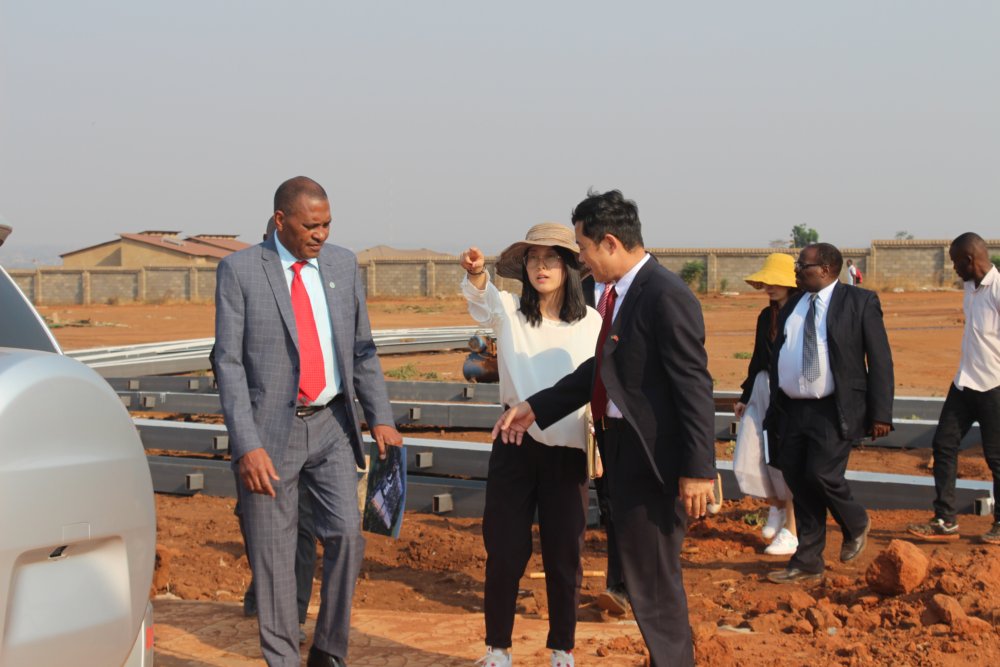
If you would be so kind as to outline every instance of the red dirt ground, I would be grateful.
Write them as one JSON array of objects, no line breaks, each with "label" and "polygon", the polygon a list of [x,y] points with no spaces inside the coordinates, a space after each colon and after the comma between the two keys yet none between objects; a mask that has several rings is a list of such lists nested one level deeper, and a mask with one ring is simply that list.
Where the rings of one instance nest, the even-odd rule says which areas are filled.
[{"label": "red dirt ground", "polygon": [[[776,586],[762,579],[767,570],[782,568],[785,558],[762,555],[764,543],[754,522],[761,514],[760,502],[746,499],[726,503],[720,514],[692,525],[683,557],[699,665],[990,665],[1000,660],[1000,549],[979,544],[976,537],[988,528],[989,517],[961,517],[963,540],[947,545],[918,545],[931,562],[926,578],[911,592],[898,595],[874,594],[864,574],[891,539],[905,537],[905,524],[928,518],[929,512],[873,511],[871,545],[856,564],[843,565],[836,559],[841,539],[831,522],[826,583],[818,585]],[[369,535],[364,571],[354,600],[359,633],[373,618],[420,618],[414,614],[443,614],[434,618],[460,620],[472,646],[481,627],[484,554],[480,521],[408,513],[399,540]],[[180,498],[160,495],[157,500],[161,560],[153,586],[166,606],[172,596],[221,606],[230,615],[250,577],[230,499],[203,497]],[[961,296],[958,292],[881,294],[894,356],[898,395],[943,395],[958,363],[962,323]],[[87,325],[54,329],[65,348],[212,336],[212,306],[179,304],[41,308],[44,315],[61,323],[89,320]],[[703,297],[711,371],[719,389],[736,389],[745,372],[756,312],[765,304],[761,294]],[[600,576],[584,578],[580,612],[582,641],[576,653],[581,664],[625,665],[644,664],[643,649],[634,628],[604,614],[592,603],[605,584]],[[374,328],[471,324],[460,299],[374,300],[370,307]],[[250,627],[246,646],[223,658],[209,657],[193,629],[187,655],[199,655],[196,660],[178,660],[186,631],[165,626],[171,649],[158,657],[164,665],[244,665],[258,656]],[[890,451],[865,446],[852,453],[851,468],[926,475],[927,451]],[[442,379],[460,379],[463,353],[383,358],[386,371],[412,362],[421,373],[436,373]],[[546,618],[543,580],[525,577],[519,611],[525,639],[538,636],[532,621]],[[605,570],[606,544],[602,531],[588,531],[584,570]],[[479,654],[455,652],[443,639],[436,653],[432,638],[420,650],[453,657],[426,664],[468,665]],[[963,478],[990,479],[978,452],[966,452],[960,469]],[[437,436],[483,440],[483,434],[450,433]],[[537,548],[527,572],[542,571]],[[546,656],[533,645],[517,655]],[[718,455],[727,459],[727,443],[719,443]],[[407,664],[404,660],[361,664]]]}]

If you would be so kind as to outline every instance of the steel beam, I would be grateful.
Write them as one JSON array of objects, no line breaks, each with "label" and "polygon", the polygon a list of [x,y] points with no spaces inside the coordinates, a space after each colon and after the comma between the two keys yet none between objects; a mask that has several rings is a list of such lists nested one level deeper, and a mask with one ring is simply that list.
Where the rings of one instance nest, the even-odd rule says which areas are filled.
[{"label": "steel beam", "polygon": [[206,424],[160,420],[140,419],[134,418],[133,421],[136,426],[145,449],[151,449],[217,455],[228,454],[229,450],[228,431],[223,424]]}]

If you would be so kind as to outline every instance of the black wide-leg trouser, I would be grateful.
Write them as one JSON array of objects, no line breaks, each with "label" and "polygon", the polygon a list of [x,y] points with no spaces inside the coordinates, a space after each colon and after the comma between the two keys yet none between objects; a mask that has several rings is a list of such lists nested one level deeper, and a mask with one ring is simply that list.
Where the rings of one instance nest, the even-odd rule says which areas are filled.
[{"label": "black wide-leg trouser", "polygon": [[574,647],[576,619],[582,573],[581,554],[583,549],[588,499],[588,481],[584,451],[580,449],[542,445],[526,434],[521,445],[505,444],[498,437],[494,442],[489,464],[482,534],[487,552],[485,597],[486,645],[496,648],[510,648],[519,583],[532,553],[532,526],[537,509],[543,563],[548,600],[549,632],[546,647],[555,650],[570,650]]}]

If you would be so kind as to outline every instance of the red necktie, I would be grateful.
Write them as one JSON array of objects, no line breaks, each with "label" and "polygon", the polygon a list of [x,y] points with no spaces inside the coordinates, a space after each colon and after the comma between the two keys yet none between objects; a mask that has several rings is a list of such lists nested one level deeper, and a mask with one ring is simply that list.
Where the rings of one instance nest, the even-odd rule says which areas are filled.
[{"label": "red necktie", "polygon": [[304,403],[313,403],[326,386],[324,360],[309,296],[301,276],[301,270],[308,262],[299,261],[291,266],[294,275],[291,285],[291,300],[295,316],[300,360],[299,398]]},{"label": "red necktie", "polygon": [[603,316],[603,322],[598,339],[595,355],[595,379],[593,384],[591,406],[593,419],[595,424],[605,417],[608,399],[606,388],[601,377],[602,351],[613,321],[616,296],[616,291],[613,283],[608,283],[598,305],[598,312]]}]

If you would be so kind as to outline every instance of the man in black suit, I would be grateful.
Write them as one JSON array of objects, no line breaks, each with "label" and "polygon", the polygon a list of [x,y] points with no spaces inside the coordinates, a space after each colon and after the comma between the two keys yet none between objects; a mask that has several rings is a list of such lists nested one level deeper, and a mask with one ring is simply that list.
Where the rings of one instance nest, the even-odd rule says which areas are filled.
[{"label": "man in black suit", "polygon": [[840,561],[852,562],[866,547],[870,521],[865,508],[854,500],[844,475],[852,445],[868,434],[874,439],[888,435],[891,430],[894,385],[892,357],[879,300],[874,292],[838,282],[844,261],[837,247],[820,242],[803,248],[795,265],[796,280],[803,293],[786,304],[778,320],[779,334],[771,370],[771,403],[765,422],[771,460],[781,469],[794,496],[799,544],[786,569],[767,574],[770,582],[787,583],[822,579],[824,570],[823,552],[826,540],[826,514],[828,509],[843,533]]},{"label": "man in black suit", "polygon": [[714,402],[704,343],[704,324],[699,302],[682,280],[655,262],[644,250],[637,207],[616,191],[591,195],[577,206],[572,215],[581,259],[599,282],[615,283],[597,347],[598,353],[556,384],[504,412],[493,431],[506,442],[519,443],[529,425],[536,421],[543,429],[591,400],[611,501],[611,516],[631,606],[655,666],[693,665],[693,650],[680,562],[680,551],[688,518],[704,517],[716,474],[714,455]]}]

